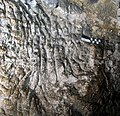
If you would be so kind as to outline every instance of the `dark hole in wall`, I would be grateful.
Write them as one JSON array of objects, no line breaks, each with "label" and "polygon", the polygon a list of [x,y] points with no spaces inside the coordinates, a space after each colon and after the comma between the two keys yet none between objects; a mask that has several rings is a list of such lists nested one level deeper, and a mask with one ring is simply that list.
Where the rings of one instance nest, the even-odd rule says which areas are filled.
[{"label": "dark hole in wall", "polygon": [[90,3],[96,3],[100,0],[89,0]]},{"label": "dark hole in wall", "polygon": [[72,105],[71,104],[69,111],[69,116],[83,116],[81,112],[78,110],[76,106]]}]

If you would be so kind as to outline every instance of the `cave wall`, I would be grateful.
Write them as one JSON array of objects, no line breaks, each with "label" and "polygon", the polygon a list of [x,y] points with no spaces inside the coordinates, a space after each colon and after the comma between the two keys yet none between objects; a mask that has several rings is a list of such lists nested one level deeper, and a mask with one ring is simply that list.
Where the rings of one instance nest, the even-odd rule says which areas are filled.
[{"label": "cave wall", "polygon": [[[91,29],[92,29],[89,18],[86,12],[83,8],[83,6],[79,6],[73,2],[73,4],[68,1],[61,1],[59,4],[61,6],[56,6],[57,4],[45,3],[44,1],[36,0],[29,1],[25,2],[24,0],[0,0],[0,67],[0,115],[15,116],[78,116],[82,115],[87,116],[92,114],[92,104],[97,103],[99,104],[98,100],[92,100],[98,95],[99,87],[102,78],[104,82],[104,76],[102,76],[100,69],[104,60],[103,57],[106,57],[105,63],[106,71],[110,72],[112,80],[118,85],[119,81],[115,81],[119,79],[119,73],[115,70],[119,68],[119,59],[119,43],[113,42],[112,48],[115,48],[112,55],[111,54],[110,59],[107,57],[110,51],[111,47],[105,48],[107,52],[103,52],[103,46],[101,46],[85,42],[80,39],[83,33],[89,36],[91,35]],[[107,86],[108,77],[105,83],[105,87],[109,86],[110,88],[109,82]],[[114,88],[118,91],[119,87],[118,86]],[[113,68],[113,63],[115,61],[115,65]],[[116,58],[114,60],[111,58]]]}]

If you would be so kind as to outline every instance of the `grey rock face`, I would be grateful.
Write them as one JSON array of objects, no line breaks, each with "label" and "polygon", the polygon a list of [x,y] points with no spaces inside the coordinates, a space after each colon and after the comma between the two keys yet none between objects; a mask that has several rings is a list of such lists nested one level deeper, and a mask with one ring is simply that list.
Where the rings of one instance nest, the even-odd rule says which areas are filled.
[{"label": "grey rock face", "polygon": [[[58,7],[50,6],[52,2],[45,4],[41,1],[37,0],[32,0],[27,1],[21,0],[0,0],[0,66],[0,115],[2,116],[6,115],[9,116],[78,116],[83,115],[88,116],[92,112],[92,108],[91,104],[94,104],[93,97],[98,92],[99,88],[99,81],[101,76],[99,73],[99,69],[101,61],[103,56],[101,48],[84,42],[80,40],[84,28],[84,32],[88,33],[91,31],[85,27],[87,27],[86,20],[86,14],[83,10],[83,8],[74,4],[71,4],[67,1],[63,1],[59,2]],[[118,44],[116,44],[114,52],[115,59],[119,60],[118,51]],[[108,68],[112,67],[113,63],[111,58]],[[68,7],[64,5],[67,3]]]},{"label": "grey rock face", "polygon": [[[120,87],[118,83],[120,83],[120,77],[119,79],[120,75],[120,69],[119,71],[120,67],[120,43],[119,39],[117,40],[116,38],[116,42],[115,42],[111,40],[109,40],[109,44],[106,46],[108,46],[106,50],[106,55],[108,56],[106,60],[106,72],[108,72],[110,76],[109,75],[110,79],[110,80],[113,85],[114,90],[118,92],[120,91]],[[110,55],[109,53],[110,51]],[[114,49],[111,49],[112,48]]]},{"label": "grey rock face", "polygon": [[120,98],[119,100],[120,92],[120,85],[119,87],[120,79],[120,62],[120,56],[118,59],[119,54],[119,50],[118,46],[120,45],[120,41],[119,38],[115,38],[114,40],[112,39],[108,39],[110,40],[105,41],[105,46],[104,50],[105,56],[104,62],[101,68],[100,67],[101,73],[99,73],[103,79],[101,77],[101,82],[104,82],[99,85],[99,86],[103,86],[99,88],[99,94],[95,94],[97,95],[93,98],[99,99],[99,105],[97,106],[98,105],[93,106],[94,112],[93,114],[96,116],[97,115],[105,115],[112,116],[114,115],[119,116],[120,114],[119,110],[120,106]]}]

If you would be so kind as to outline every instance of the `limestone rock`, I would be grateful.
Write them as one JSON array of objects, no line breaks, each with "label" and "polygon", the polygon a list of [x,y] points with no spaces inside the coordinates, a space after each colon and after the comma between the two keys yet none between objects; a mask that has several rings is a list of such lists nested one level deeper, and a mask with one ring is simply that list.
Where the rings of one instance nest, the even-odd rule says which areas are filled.
[{"label": "limestone rock", "polygon": [[[119,67],[119,57],[120,53],[119,46],[120,42],[117,36],[118,29],[116,25],[117,21],[115,15],[106,14],[104,13],[100,15],[101,11],[106,9],[108,14],[109,9],[115,8],[114,2],[113,4],[111,0],[109,4],[112,7],[105,7],[108,2],[97,0],[81,1],[65,0],[0,0],[0,116],[83,116],[91,116],[89,115],[98,116],[114,116],[118,116],[119,112],[120,100],[117,104],[120,89],[119,84],[120,80],[119,79],[120,74]],[[80,40],[83,33],[90,37],[100,38],[103,42],[101,46]],[[110,13],[116,12],[118,10],[113,9]],[[112,99],[116,93],[116,97],[112,102]],[[103,10],[101,7],[105,2]],[[107,21],[111,22],[109,26]],[[113,106],[111,112],[109,109]],[[106,21],[107,15],[109,20]],[[109,73],[108,78],[106,75]]]}]

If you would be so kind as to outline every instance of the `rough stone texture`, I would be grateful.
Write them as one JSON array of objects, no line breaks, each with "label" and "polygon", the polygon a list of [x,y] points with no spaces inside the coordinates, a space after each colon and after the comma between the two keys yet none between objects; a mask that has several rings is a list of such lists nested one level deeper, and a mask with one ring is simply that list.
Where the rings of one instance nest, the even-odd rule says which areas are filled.
[{"label": "rough stone texture", "polygon": [[120,98],[119,100],[120,92],[120,85],[119,87],[120,79],[120,53],[119,49],[120,43],[120,39],[118,38],[113,38],[105,41],[104,55],[104,59],[99,70],[99,73],[100,77],[101,77],[98,85],[99,87],[98,94],[97,92],[93,98],[93,100],[97,101],[95,105],[94,103],[92,108],[93,109],[93,113],[91,113],[95,116],[119,116],[120,114],[119,110],[120,108]]},{"label": "rough stone texture", "polygon": [[[102,38],[106,35],[109,36],[109,30],[111,30],[112,35],[117,29],[113,31],[112,26],[109,28],[103,25],[106,20],[102,19],[103,15],[99,18],[100,12],[95,12],[99,14],[92,14],[96,9],[92,9],[89,13],[89,7],[84,7],[85,4],[76,4],[76,2],[71,2],[67,0],[56,1],[52,2],[41,0],[21,0],[0,0],[0,116],[70,116],[104,116],[119,116],[119,104],[118,100],[120,88],[119,86],[120,78],[119,80],[120,74],[119,68],[120,60],[120,49],[119,51],[120,41],[116,37],[115,40],[106,40],[104,46],[94,45],[81,41],[82,32],[90,36],[93,34]],[[92,4],[97,2],[97,0],[89,0]],[[113,17],[110,21],[117,21]],[[97,28],[96,24],[100,24],[104,27],[98,26]],[[112,101],[114,94],[117,97]],[[109,112],[111,107],[114,111]]]}]

